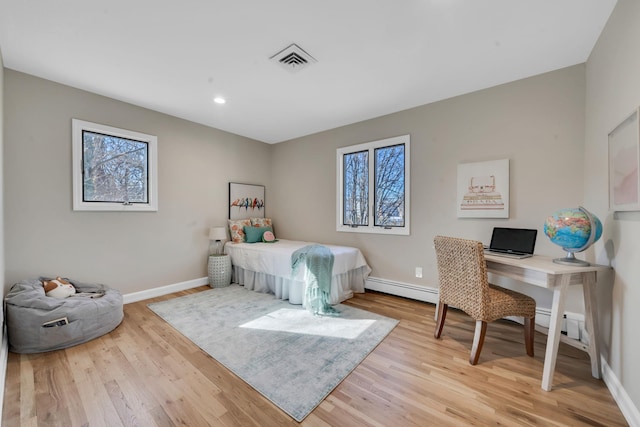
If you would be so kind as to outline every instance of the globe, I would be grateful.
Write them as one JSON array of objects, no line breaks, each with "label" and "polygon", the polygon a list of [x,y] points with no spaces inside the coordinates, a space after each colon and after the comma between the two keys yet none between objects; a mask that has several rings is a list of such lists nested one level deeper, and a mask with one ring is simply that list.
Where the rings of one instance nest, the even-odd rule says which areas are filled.
[{"label": "globe", "polygon": [[551,242],[562,247],[567,252],[567,256],[563,258],[553,259],[555,263],[570,265],[590,265],[589,263],[575,258],[575,253],[584,251],[599,239],[602,234],[602,223],[596,216],[582,207],[574,208],[561,209],[548,216],[544,224],[544,232]]}]

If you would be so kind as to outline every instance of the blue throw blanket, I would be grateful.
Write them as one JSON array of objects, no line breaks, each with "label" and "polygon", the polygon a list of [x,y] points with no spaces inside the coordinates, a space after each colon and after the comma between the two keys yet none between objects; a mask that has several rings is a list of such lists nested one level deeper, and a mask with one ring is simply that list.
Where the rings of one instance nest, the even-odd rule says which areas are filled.
[{"label": "blue throw blanket", "polygon": [[301,264],[304,262],[307,268],[305,278],[306,289],[303,302],[307,310],[316,315],[337,315],[340,313],[330,305],[330,301],[331,283],[334,257],[329,248],[318,244],[312,244],[299,249],[294,252],[291,257],[292,270],[294,275]]}]

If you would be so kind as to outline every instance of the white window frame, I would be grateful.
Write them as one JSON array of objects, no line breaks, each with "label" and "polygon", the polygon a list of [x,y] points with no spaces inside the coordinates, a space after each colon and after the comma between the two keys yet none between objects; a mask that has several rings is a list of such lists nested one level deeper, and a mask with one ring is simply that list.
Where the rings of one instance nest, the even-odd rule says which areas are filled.
[{"label": "white window frame", "polygon": [[[410,139],[409,134],[340,148],[337,149],[337,157],[336,161],[337,169],[337,208],[336,231],[340,232],[367,233],[397,235],[410,235]],[[374,225],[373,209],[374,211],[375,177],[374,169],[375,165],[375,159],[374,149],[381,148],[402,144],[404,144],[405,156],[404,163],[405,168],[404,175],[405,181],[404,226],[387,227]],[[343,156],[349,154],[363,151],[369,151],[369,190],[368,225],[364,225],[352,226],[343,224],[344,206],[344,183]]]},{"label": "white window frame", "polygon": [[[73,167],[73,211],[158,211],[157,160],[157,137],[155,136],[76,119],[72,119],[72,159]],[[88,131],[144,142],[148,144],[147,158],[148,162],[147,175],[147,203],[94,202],[83,201],[83,131]]]}]

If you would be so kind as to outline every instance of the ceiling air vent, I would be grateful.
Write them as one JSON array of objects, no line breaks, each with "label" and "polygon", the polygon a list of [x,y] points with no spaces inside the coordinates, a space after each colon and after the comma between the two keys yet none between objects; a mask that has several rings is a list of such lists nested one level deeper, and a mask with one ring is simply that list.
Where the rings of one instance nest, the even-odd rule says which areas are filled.
[{"label": "ceiling air vent", "polygon": [[291,72],[297,72],[311,64],[317,62],[313,57],[297,45],[294,43],[272,56],[270,59],[279,63],[283,67]]}]

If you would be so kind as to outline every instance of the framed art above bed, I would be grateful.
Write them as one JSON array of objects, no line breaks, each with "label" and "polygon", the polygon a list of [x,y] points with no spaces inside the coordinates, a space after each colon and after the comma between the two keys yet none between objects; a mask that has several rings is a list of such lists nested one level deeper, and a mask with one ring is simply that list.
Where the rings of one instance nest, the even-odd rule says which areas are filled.
[{"label": "framed art above bed", "polygon": [[263,218],[265,214],[265,187],[261,185],[246,184],[229,182],[229,219],[243,219],[251,217],[256,217]]}]

